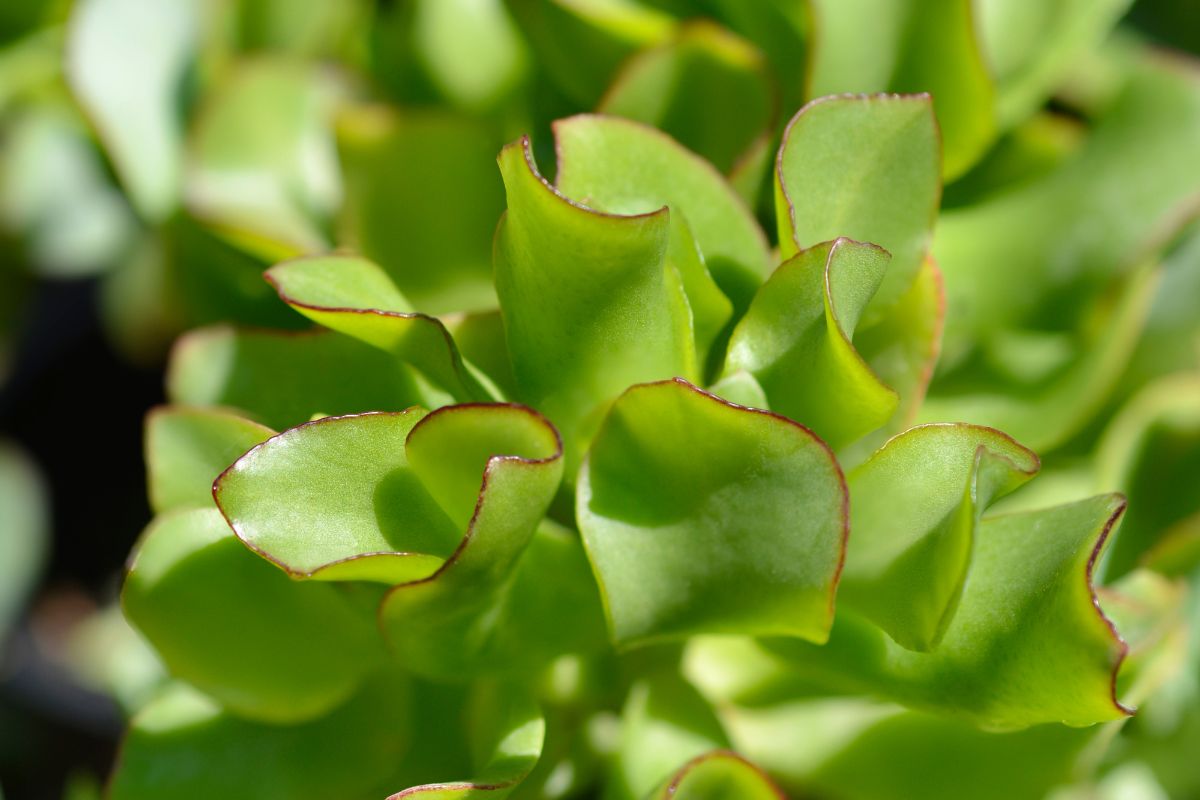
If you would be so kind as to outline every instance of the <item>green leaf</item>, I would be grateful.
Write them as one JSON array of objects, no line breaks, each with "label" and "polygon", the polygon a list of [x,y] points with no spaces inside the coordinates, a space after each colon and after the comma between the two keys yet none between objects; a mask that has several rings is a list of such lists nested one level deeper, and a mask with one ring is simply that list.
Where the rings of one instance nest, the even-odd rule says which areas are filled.
[{"label": "green leaf", "polygon": [[345,91],[331,72],[293,61],[261,59],[236,67],[223,83],[213,88],[197,121],[185,181],[186,203],[191,214],[217,228],[225,237],[270,260],[328,249],[327,223],[341,200],[341,183],[331,121],[338,101]]},{"label": "green leaf", "polygon": [[1128,573],[1139,561],[1154,564],[1165,571],[1175,572],[1197,560],[1200,536],[1200,503],[1193,488],[1200,484],[1200,374],[1183,372],[1148,385],[1121,410],[1105,432],[1096,450],[1097,483],[1120,489],[1131,497],[1130,511],[1105,562],[1105,574],[1116,578]]},{"label": "green leaf", "polygon": [[211,699],[181,684],[170,688],[135,717],[122,745],[108,795],[113,800],[158,800],[167,797],[183,800],[208,800],[218,797],[264,800],[327,800],[332,797],[348,800],[377,800],[390,790],[397,765],[415,731],[409,711],[410,686],[400,675],[382,673],[343,705],[326,716],[302,724],[282,725],[244,720],[220,708]]},{"label": "green leaf", "polygon": [[507,98],[526,76],[529,59],[524,41],[501,0],[418,0],[413,11],[414,44],[418,55],[429,71],[432,82],[458,107],[478,112],[485,111]]},{"label": "green leaf", "polygon": [[666,262],[671,220],[666,208],[628,216],[601,213],[580,205],[554,189],[537,171],[527,137],[501,151],[499,161],[508,194],[509,208],[496,234],[496,286],[501,302],[506,337],[521,400],[545,412],[562,433],[567,449],[567,473],[572,476],[582,450],[600,422],[606,405],[632,383],[677,375],[694,375],[697,367],[689,310],[681,278]]},{"label": "green leaf", "polygon": [[161,405],[146,416],[145,433],[145,457],[151,508],[158,513],[180,508],[209,507],[212,501],[212,485],[217,476],[238,457],[255,445],[273,435],[274,430],[224,410]]},{"label": "green leaf", "polygon": [[[422,800],[474,800],[484,796],[498,800],[508,796],[532,770],[540,756],[545,735],[545,722],[536,703],[523,686],[498,683],[481,683],[473,687],[465,708],[466,748],[456,742],[459,748],[469,750],[473,769],[470,779],[417,785],[389,796],[387,800],[418,798]],[[446,727],[440,719],[447,709],[444,703],[418,707],[418,717],[414,722],[422,726],[431,723],[434,742],[445,735],[442,729]],[[445,760],[446,754],[428,746],[429,742],[417,744],[407,760],[419,771],[428,773],[432,759]]]},{"label": "green leaf", "polygon": [[654,800],[784,800],[784,795],[765,773],[735,753],[728,751],[712,751],[694,758],[682,767],[659,792],[654,795]]},{"label": "green leaf", "polygon": [[283,429],[311,419],[315,415],[345,414],[380,409],[403,409],[426,400],[409,369],[388,354],[334,332],[291,333],[234,329],[226,325],[196,330],[179,339],[172,354],[167,377],[167,394],[171,402],[199,406],[228,406],[272,428]]},{"label": "green leaf", "polygon": [[[466,574],[478,569],[505,572],[532,534],[561,477],[560,444],[552,427],[540,416],[524,407],[501,405],[451,406],[430,414],[416,408],[400,413],[375,413],[323,419],[293,428],[263,443],[234,463],[214,486],[216,501],[241,540],[294,576],[334,580],[371,580],[394,584],[430,578],[451,558]],[[505,501],[479,505],[485,499],[498,492]],[[510,498],[510,491],[524,498],[523,505]]]},{"label": "green leaf", "polygon": [[815,689],[868,694],[960,719],[994,730],[1010,730],[1053,721],[1079,727],[1121,718],[1130,712],[1115,700],[1115,677],[1126,648],[1098,607],[1091,585],[1091,571],[1126,505],[1119,495],[1103,495],[1072,504],[985,519],[976,534],[974,559],[957,611],[935,652],[919,653],[905,650],[868,622],[847,613],[839,614],[827,644],[823,648],[793,640],[696,640],[687,675],[697,681],[715,675],[709,686],[735,702],[760,703],[811,695]]},{"label": "green leaf", "polygon": [[1085,54],[1099,44],[1132,3],[1127,0],[985,0],[976,4],[977,27],[985,53],[997,82],[996,112],[1002,127],[1009,127],[1027,117],[1042,104],[1062,80],[1063,74]]},{"label": "green leaf", "polygon": [[790,635],[823,642],[831,624],[833,594],[845,547],[847,496],[841,473],[828,448],[805,428],[780,416],[729,404],[679,379],[632,387],[613,405],[580,474],[576,514],[606,605],[612,636],[618,647],[706,632]]},{"label": "green leaf", "polygon": [[240,715],[272,722],[284,722],[315,718],[346,699],[383,655],[371,617],[334,586],[295,582],[241,545],[217,511],[211,507],[168,513],[150,525],[136,549],[121,597],[126,616],[150,641],[173,674],[195,685]]},{"label": "green leaf", "polygon": [[933,253],[945,276],[948,305],[945,355],[951,367],[965,357],[976,342],[1000,330],[1034,324],[1041,318],[1058,329],[1075,309],[1065,299],[1084,297],[1153,256],[1194,213],[1200,192],[1200,163],[1191,158],[1200,129],[1200,79],[1165,60],[1144,59],[1133,66],[1119,94],[1103,114],[1080,152],[1043,180],[997,194],[988,201],[944,213],[939,220]]},{"label": "green leaf", "polygon": [[689,149],[701,155],[726,175],[753,159],[761,169],[778,112],[776,90],[764,57],[753,44],[710,22],[702,19],[683,25],[674,39],[663,45],[639,53],[626,62],[600,102],[597,111],[643,122],[663,131]]},{"label": "green leaf", "polygon": [[[652,127],[595,115],[579,115],[553,123],[559,163],[555,186],[563,194],[596,210],[614,214],[646,214],[667,205],[672,218],[671,247],[668,256],[682,275],[694,315],[698,338],[707,325],[718,327],[729,317],[725,298],[711,299],[712,288],[696,289],[714,280],[739,308],[768,273],[772,260],[765,236],[743,200],[713,166]],[[700,254],[702,267],[689,264],[695,257],[684,253],[693,247],[681,233],[690,233]],[[706,324],[705,313],[714,319]],[[708,310],[716,304],[720,311]],[[680,229],[680,216],[686,226]]]},{"label": "green leaf", "polygon": [[27,595],[37,580],[44,558],[50,527],[47,491],[41,477],[25,454],[6,442],[0,440],[0,650],[8,630],[22,609]]},{"label": "green leaf", "polygon": [[620,64],[637,50],[666,42],[678,25],[671,17],[637,0],[508,0],[507,4],[541,64],[543,73],[571,98],[575,107],[594,107]]},{"label": "green leaf", "polygon": [[451,335],[439,319],[425,314],[415,313],[386,273],[372,262],[352,256],[317,256],[289,261],[272,267],[265,276],[284,302],[316,323],[363,341],[399,357],[457,400],[496,400],[499,392],[463,360]]},{"label": "green leaf", "polygon": [[879,245],[892,254],[891,266],[874,302],[878,308],[887,308],[904,293],[921,267],[937,212],[940,195],[939,132],[928,95],[901,96],[879,95],[820,98],[804,106],[788,124],[776,163],[776,209],[781,255],[787,258],[818,243],[844,237]]},{"label": "green leaf", "polygon": [[[931,95],[946,144],[940,157],[947,180],[964,173],[984,151],[995,136],[994,85],[975,33],[972,0],[814,0],[815,31],[809,81],[810,96],[871,92],[919,92]],[[886,243],[848,231],[835,231],[817,238],[821,240],[844,234],[892,248]]]},{"label": "green leaf", "polygon": [[193,0],[165,3],[154,0],[86,0],[73,6],[67,37],[65,61],[67,81],[104,142],[117,173],[139,212],[150,221],[162,221],[177,206],[180,191],[184,129],[182,115],[183,85],[197,55],[201,30],[201,4]]},{"label": "green leaf", "polygon": [[757,293],[750,307],[731,335],[725,366],[725,376],[741,370],[750,373],[761,384],[772,409],[802,423],[838,449],[889,421],[898,406],[898,395],[875,375],[851,344],[851,338],[869,301],[884,280],[890,257],[881,248],[842,238],[811,247],[782,264]]},{"label": "green leaf", "polygon": [[406,111],[402,116],[384,107],[368,107],[345,112],[338,121],[338,146],[344,172],[345,199],[340,220],[340,240],[382,266],[406,298],[427,313],[491,309],[497,304],[492,282],[492,242],[496,221],[504,209],[503,187],[495,172],[496,144],[490,131],[476,120],[436,111]]},{"label": "green leaf", "polygon": [[895,437],[847,477],[851,498],[851,538],[841,584],[841,603],[870,619],[904,648],[921,651],[934,650],[952,620],[969,574],[977,527],[983,511],[996,499],[1015,490],[1037,472],[1040,465],[1036,455],[997,430],[965,424],[946,424],[916,427]]},{"label": "green leaf", "polygon": [[[1096,302],[1097,312],[1079,337],[1069,364],[1042,384],[1015,392],[1007,382],[992,381],[959,393],[935,392],[927,399],[918,416],[920,420],[964,419],[1005,430],[1040,451],[1047,451],[1064,443],[1084,427],[1103,406],[1116,385],[1134,350],[1146,319],[1161,273],[1154,265],[1146,265],[1115,286],[1118,297],[1102,297]],[[1019,354],[1032,361],[1031,348],[1023,348]]]}]

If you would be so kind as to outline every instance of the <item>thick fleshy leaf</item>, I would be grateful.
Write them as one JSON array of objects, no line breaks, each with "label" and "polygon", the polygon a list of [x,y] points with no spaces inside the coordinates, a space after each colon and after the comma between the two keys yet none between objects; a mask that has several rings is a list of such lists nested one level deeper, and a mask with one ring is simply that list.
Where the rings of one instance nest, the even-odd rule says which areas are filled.
[{"label": "thick fleshy leaf", "polygon": [[985,53],[997,83],[996,112],[1001,126],[1008,127],[1025,118],[1048,97],[1067,69],[1083,54],[1100,42],[1131,4],[1131,0],[985,0],[976,3],[977,27]]},{"label": "thick fleshy leaf", "polygon": [[498,310],[460,315],[445,321],[463,356],[470,364],[479,368],[505,397],[515,397],[518,392],[510,355],[507,349],[503,318]]},{"label": "thick fleshy leaf", "polygon": [[167,395],[173,403],[201,406],[225,406],[243,411],[252,418],[275,429],[283,429],[311,419],[315,415],[347,414],[371,410],[400,410],[425,401],[409,367],[375,348],[333,332],[286,333],[237,329],[221,326],[197,330],[179,339],[173,351],[167,377]]},{"label": "thick fleshy leaf", "polygon": [[620,64],[637,50],[662,43],[669,39],[677,25],[673,18],[637,0],[508,0],[507,4],[530,43],[547,76],[578,106],[593,108]]},{"label": "thick fleshy leaf", "polygon": [[414,111],[399,115],[383,107],[367,107],[342,114],[338,124],[338,145],[344,171],[345,195],[339,238],[382,266],[409,301],[426,313],[491,309],[497,303],[492,283],[492,240],[496,222],[504,208],[503,187],[494,169],[496,145],[489,130],[476,120],[432,111]]},{"label": "thick fleshy leaf", "polygon": [[217,797],[265,800],[327,800],[332,797],[348,800],[377,800],[390,790],[397,763],[414,735],[409,712],[410,686],[400,674],[384,673],[375,678],[346,703],[325,717],[290,726],[244,720],[222,709],[209,698],[181,684],[172,687],[135,716],[120,752],[108,795],[113,800],[210,800]]},{"label": "thick fleshy leaf", "polygon": [[679,379],[632,387],[613,405],[581,472],[576,514],[604,597],[613,639],[621,646],[706,632],[796,636],[823,642],[831,624],[833,595],[844,552],[848,509],[844,478],[826,445],[803,427],[781,416],[729,404]]},{"label": "thick fleshy leaf", "polygon": [[698,640],[690,657],[689,678],[738,702],[760,702],[812,694],[813,687],[872,695],[1005,731],[1053,721],[1079,726],[1117,719],[1129,713],[1115,698],[1115,676],[1126,648],[1096,604],[1090,576],[1105,542],[1124,509],[1123,497],[1108,495],[1053,508],[986,519],[977,532],[971,572],[954,617],[934,653],[916,653],[901,648],[871,624],[850,614],[839,614],[827,645],[818,647],[794,640]]},{"label": "thick fleshy leaf", "polygon": [[246,63],[232,72],[224,84],[214,88],[198,118],[185,177],[185,196],[189,211],[247,249],[273,260],[328,249],[328,221],[341,200],[341,184],[332,127],[336,102],[345,91],[330,72],[292,61],[264,59]]},{"label": "thick fleshy leaf", "polygon": [[1142,560],[1171,573],[1186,567],[1200,554],[1200,498],[1196,495],[1200,482],[1200,375],[1189,373],[1165,378],[1146,387],[1123,408],[1106,431],[1097,451],[1098,482],[1125,491],[1131,499],[1130,511],[1104,565],[1106,574],[1115,578],[1125,574]]},{"label": "thick fleshy leaf", "polygon": [[681,278],[667,263],[671,216],[666,208],[623,217],[591,210],[561,194],[536,171],[528,138],[506,147],[498,158],[508,194],[508,209],[496,236],[496,286],[501,302],[505,331],[521,399],[545,412],[562,433],[567,450],[569,476],[610,401],[632,383],[678,375],[693,375],[697,368],[689,310]]},{"label": "thick fleshy leaf", "polygon": [[477,549],[484,534],[496,538],[496,525],[481,516],[476,521],[472,539],[440,572],[427,580],[398,587],[387,594],[380,612],[381,624],[394,651],[409,670],[435,678],[481,674],[529,674],[561,655],[601,650],[607,639],[600,596],[578,534],[544,520],[519,554],[512,554],[522,543],[523,535],[510,535],[482,561]]},{"label": "thick fleshy leaf", "polygon": [[851,538],[842,579],[840,602],[871,620],[905,648],[923,651],[934,649],[953,618],[971,567],[976,527],[987,505],[1031,479],[1040,466],[1036,455],[997,430],[964,424],[918,426],[894,438],[847,477],[851,495]]},{"label": "thick fleshy leaf", "polygon": [[486,386],[486,378],[477,374],[463,360],[451,335],[441,321],[429,315],[413,312],[408,302],[383,270],[372,262],[354,256],[317,256],[289,261],[272,267],[265,276],[286,303],[318,324],[353,337],[398,356],[457,400],[498,400],[498,390]]},{"label": "thick fleshy leaf", "polygon": [[99,132],[117,172],[141,215],[156,222],[168,216],[177,204],[180,190],[183,137],[182,102],[186,75],[196,57],[201,29],[201,4],[195,0],[164,3],[157,0],[87,0],[73,6],[66,46],[66,74],[72,89]]},{"label": "thick fleshy leaf", "polygon": [[[545,733],[545,722],[537,705],[524,686],[498,683],[481,683],[473,687],[465,704],[464,714],[466,729],[463,743],[453,742],[459,750],[470,752],[470,778],[462,781],[461,776],[447,775],[436,779],[459,778],[446,782],[427,783],[408,788],[389,796],[387,800],[418,798],[422,800],[476,800],[484,797],[499,800],[508,796],[534,767],[541,754]],[[427,725],[437,734],[417,743],[407,759],[416,771],[427,773],[440,767],[437,762],[446,760],[445,748],[436,748],[447,726],[438,719],[447,711],[445,703],[417,707],[418,715],[410,729],[419,730]]]},{"label": "thick fleshy leaf", "polygon": [[757,293],[750,307],[731,335],[725,366],[726,376],[742,371],[752,374],[765,391],[771,409],[808,426],[836,449],[885,424],[899,405],[896,392],[878,379],[850,342],[865,308],[883,281],[889,265],[888,254],[878,247],[842,238],[806,249],[779,267]]},{"label": "thick fleshy leaf", "polygon": [[[1200,194],[1200,162],[1191,157],[1200,131],[1200,79],[1161,58],[1135,64],[1120,93],[1106,109],[1080,153],[1043,180],[998,194],[986,202],[947,212],[939,219],[933,252],[945,276],[948,305],[945,355],[951,366],[962,359],[982,336],[1027,323],[1040,312],[1057,328],[1074,310],[1060,299],[1105,284],[1161,247],[1195,212]],[[1041,308],[1050,298],[1054,301],[1049,309]]]},{"label": "thick fleshy leaf", "polygon": [[[698,339],[708,341],[703,331],[720,327],[728,316],[727,303],[711,286],[713,279],[739,308],[766,275],[771,261],[766,239],[751,212],[729,183],[708,163],[653,128],[617,118],[581,114],[553,124],[559,162],[555,186],[561,193],[599,211],[616,214],[646,214],[667,205],[672,217],[671,245],[667,256],[681,274],[693,312]],[[689,263],[695,261],[694,249],[699,248],[700,264]]]},{"label": "thick fleshy leaf", "polygon": [[760,171],[777,114],[776,88],[763,57],[754,45],[711,22],[701,20],[683,26],[672,41],[634,56],[625,64],[601,100],[597,111],[647,123],[665,132],[692,151],[699,154],[727,175],[754,159]]},{"label": "thick fleshy leaf", "polygon": [[892,262],[874,304],[885,309],[905,292],[920,268],[929,242],[940,197],[939,134],[929,95],[828,96],[809,103],[790,121],[778,154],[776,169],[776,213],[781,253],[786,258],[818,243],[844,237],[880,245],[892,255]]},{"label": "thick fleshy leaf", "polygon": [[904,294],[880,317],[871,324],[856,330],[854,336],[855,348],[878,378],[899,395],[899,403],[891,421],[885,428],[888,432],[898,432],[911,424],[923,402],[940,352],[942,330],[945,314],[945,298],[941,273],[932,259],[926,258],[915,279]]},{"label": "thick fleshy leaf", "polygon": [[225,410],[176,406],[163,406],[152,410],[147,416],[144,436],[148,486],[151,507],[157,514],[179,508],[210,507],[212,500],[212,485],[217,476],[231,463],[250,448],[273,435],[275,431]]},{"label": "thick fleshy leaf", "polygon": [[[214,486],[218,505],[242,541],[294,576],[336,580],[371,580],[395,584],[433,576],[452,556],[459,569],[506,572],[530,538],[561,478],[561,449],[554,429],[540,416],[524,407],[501,405],[450,406],[430,415],[417,407],[401,413],[375,413],[323,419],[294,428],[261,444],[233,464]],[[496,493],[502,502],[482,502]]]},{"label": "thick fleshy leaf", "polygon": [[49,533],[49,505],[46,488],[33,465],[23,453],[5,442],[0,442],[0,649],[8,629],[19,613],[29,591],[34,585],[41,567]]},{"label": "thick fleshy leaf", "polygon": [[528,67],[526,46],[502,0],[418,0],[415,4],[413,23],[414,44],[418,55],[427,68],[432,81],[456,106],[475,111],[485,111],[512,93],[524,78]]},{"label": "thick fleshy leaf", "polygon": [[[918,414],[920,420],[965,419],[1006,431],[1040,451],[1047,451],[1063,443],[1085,426],[1104,405],[1133,353],[1152,301],[1161,272],[1144,266],[1117,286],[1118,298],[1100,297],[1095,318],[1075,343],[1070,343],[1070,363],[1039,385],[1014,392],[1007,382],[993,381],[960,393],[932,393]],[[1035,339],[1030,347],[1021,341],[1012,359],[1034,361],[1039,344]]]},{"label": "thick fleshy leaf", "polygon": [[728,751],[713,751],[696,757],[683,766],[658,793],[654,795],[654,800],[784,800],[784,795],[765,773],[735,753]]},{"label": "thick fleshy leaf", "polygon": [[[944,139],[944,171],[949,180],[961,174],[982,154],[995,135],[994,86],[974,31],[972,0],[814,0],[814,39],[809,84],[811,97],[850,92],[922,92],[931,94]],[[837,231],[819,238],[843,235],[863,238],[851,231]]]},{"label": "thick fleshy leaf", "polygon": [[195,685],[240,715],[275,722],[309,719],[327,711],[348,697],[383,655],[370,614],[333,586],[295,582],[249,551],[238,541],[215,508],[176,511],[160,517],[149,527],[135,551],[121,598],[126,615],[153,645],[173,674]]}]

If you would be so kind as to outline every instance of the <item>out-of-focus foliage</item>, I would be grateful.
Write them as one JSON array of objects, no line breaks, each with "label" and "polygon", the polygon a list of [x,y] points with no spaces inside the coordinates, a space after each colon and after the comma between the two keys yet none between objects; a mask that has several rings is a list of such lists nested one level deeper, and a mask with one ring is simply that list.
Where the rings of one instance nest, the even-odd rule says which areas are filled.
[{"label": "out-of-focus foliage", "polygon": [[[0,14],[0,221],[4,225],[0,335],[12,326],[27,277],[99,276],[111,337],[133,358],[168,358],[168,405],[150,413],[145,434],[152,521],[131,555],[121,606],[164,665],[111,616],[97,618],[77,643],[90,682],[108,687],[132,718],[110,785],[111,798],[692,798],[1093,797],[1200,792],[1200,512],[1200,68],[1154,49],[1119,24],[1129,0],[171,0],[79,0],[72,4],[15,4]],[[0,462],[0,546],[28,555],[1,559],[0,625],[30,580],[38,497],[19,461]]]}]

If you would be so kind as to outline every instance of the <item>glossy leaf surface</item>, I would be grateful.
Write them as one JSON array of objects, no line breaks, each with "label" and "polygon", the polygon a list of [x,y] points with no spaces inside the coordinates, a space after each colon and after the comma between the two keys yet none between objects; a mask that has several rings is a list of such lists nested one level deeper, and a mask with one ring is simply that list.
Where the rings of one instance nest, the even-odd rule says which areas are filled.
[{"label": "glossy leaf surface", "polygon": [[606,603],[613,638],[620,646],[705,632],[780,634],[824,641],[831,620],[832,596],[843,555],[847,507],[843,478],[827,447],[808,430],[780,416],[728,404],[679,380],[633,387],[614,404],[581,472],[576,515]]},{"label": "glossy leaf surface", "polygon": [[809,248],[781,265],[757,293],[748,310],[731,335],[725,367],[726,376],[741,370],[752,374],[765,392],[772,409],[805,425],[837,449],[888,422],[898,406],[898,395],[875,375],[850,342],[864,310],[880,286],[889,267],[888,254],[876,246],[840,239]]},{"label": "glossy leaf surface", "polygon": [[776,209],[781,255],[789,257],[806,248],[841,237],[877,244],[893,255],[887,278],[880,288],[876,304],[883,309],[896,301],[909,285],[919,269],[929,241],[940,198],[939,137],[931,103],[927,95],[828,96],[809,103],[790,122],[779,151],[776,167]]},{"label": "glossy leaf surface", "polygon": [[900,434],[847,476],[851,495],[851,538],[842,583],[839,602],[871,619],[898,643],[912,650],[933,650],[953,618],[971,567],[976,531],[982,513],[992,501],[1012,491],[1031,478],[1040,466],[1035,454],[996,430],[963,424],[921,426]]},{"label": "glossy leaf surface", "polygon": [[407,301],[380,267],[364,259],[348,256],[320,256],[293,260],[272,267],[266,274],[267,279],[290,306],[319,324],[394,354],[418,370],[457,400],[496,400],[496,389],[489,389],[463,360],[451,335],[438,318],[414,312]]},{"label": "glossy leaf surface", "polygon": [[146,532],[135,553],[121,598],[127,618],[147,637],[172,672],[216,698],[225,707],[250,718],[279,722],[308,719],[327,711],[347,697],[382,656],[369,612],[355,605],[334,586],[295,582],[243,546],[214,508],[201,508],[162,515]]}]

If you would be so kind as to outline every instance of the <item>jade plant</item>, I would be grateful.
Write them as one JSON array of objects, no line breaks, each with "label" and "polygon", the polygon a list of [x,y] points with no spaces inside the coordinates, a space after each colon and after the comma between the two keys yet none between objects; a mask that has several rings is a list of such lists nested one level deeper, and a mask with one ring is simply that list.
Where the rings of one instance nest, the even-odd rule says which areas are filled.
[{"label": "jade plant", "polygon": [[158,515],[134,550],[122,596],[125,614],[156,649],[175,681],[135,715],[111,782],[111,797],[567,797],[601,790],[604,797],[781,797],[780,785],[822,787],[828,764],[809,737],[859,725],[909,724],[999,740],[1041,764],[1021,779],[1045,789],[1070,779],[1067,755],[1103,749],[1138,702],[1177,596],[1157,573],[1126,568],[1100,599],[1094,583],[1127,504],[1118,493],[994,515],[987,509],[1037,475],[1039,456],[1001,430],[965,421],[915,424],[937,355],[944,298],[929,246],[941,188],[941,138],[929,95],[858,95],[817,98],[789,123],[773,166],[778,255],[735,187],[713,166],[654,127],[609,115],[579,115],[554,123],[555,182],[545,178],[528,136],[504,147],[497,158],[508,206],[494,234],[495,310],[435,316],[419,311],[379,265],[347,252],[279,262],[264,275],[283,302],[320,326],[302,334],[218,327],[187,334],[175,347],[168,377],[171,404],[149,415],[146,438],[151,500]]},{"label": "jade plant", "polygon": [[[1200,79],[1193,63],[1156,52],[1118,24],[1128,0],[771,0],[305,0],[82,0],[47,13],[52,25],[0,51],[1,125],[19,134],[0,177],[0,211],[44,273],[102,272],[112,334],[132,354],[150,358],[182,328],[167,361],[167,404],[148,414],[144,443],[153,520],[133,549],[119,600],[137,639],[110,613],[91,627],[83,671],[114,694],[131,719],[107,788],[112,800],[163,798],[882,798],[1187,796],[1200,790],[1188,753],[1200,746],[1199,327]],[[63,161],[73,192],[40,192]]]}]

